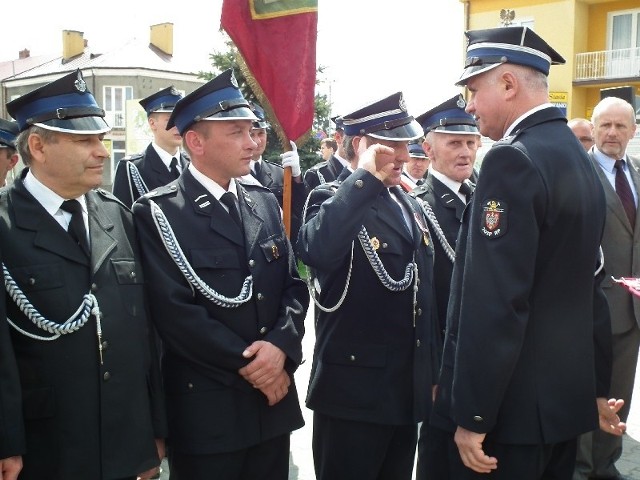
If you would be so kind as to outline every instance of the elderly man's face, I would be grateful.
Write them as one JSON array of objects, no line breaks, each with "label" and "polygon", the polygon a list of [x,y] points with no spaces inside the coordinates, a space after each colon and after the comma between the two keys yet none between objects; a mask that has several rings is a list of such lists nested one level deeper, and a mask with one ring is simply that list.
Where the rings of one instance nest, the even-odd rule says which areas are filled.
[{"label": "elderly man's face", "polygon": [[602,110],[594,122],[595,144],[600,151],[615,159],[620,159],[624,156],[628,143],[634,136],[636,128],[636,124],[631,119],[630,110],[619,104],[613,104]]},{"label": "elderly man's face", "polygon": [[418,157],[410,156],[409,160],[405,166],[405,169],[408,174],[415,179],[420,179],[424,177],[429,167],[430,159],[423,157]]},{"label": "elderly man's face", "polygon": [[441,173],[449,178],[458,182],[462,182],[467,179],[472,175],[478,147],[477,135],[461,134],[455,134],[439,132],[433,132],[424,144],[427,154],[431,160],[431,168]]},{"label": "elderly man's face", "polygon": [[589,151],[594,144],[593,129],[591,125],[583,123],[576,123],[570,127],[574,134],[578,139],[581,143],[586,151]]}]

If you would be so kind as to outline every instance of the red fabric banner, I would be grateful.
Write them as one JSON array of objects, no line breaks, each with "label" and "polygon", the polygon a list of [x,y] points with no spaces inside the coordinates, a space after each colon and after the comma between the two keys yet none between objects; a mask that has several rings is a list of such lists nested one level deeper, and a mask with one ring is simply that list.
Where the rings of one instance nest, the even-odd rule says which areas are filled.
[{"label": "red fabric banner", "polygon": [[262,106],[275,124],[274,129],[288,150],[288,140],[301,141],[310,133],[313,124],[316,68],[317,0],[223,0],[221,24],[239,50],[245,65],[243,72]]}]

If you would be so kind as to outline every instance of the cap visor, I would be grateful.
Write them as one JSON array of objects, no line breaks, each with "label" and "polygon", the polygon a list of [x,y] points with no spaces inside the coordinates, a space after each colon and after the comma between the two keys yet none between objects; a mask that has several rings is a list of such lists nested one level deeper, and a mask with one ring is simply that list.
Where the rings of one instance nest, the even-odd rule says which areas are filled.
[{"label": "cap visor", "polygon": [[245,120],[258,121],[258,119],[249,107],[239,107],[228,110],[224,110],[216,113],[208,117],[201,119],[204,120]]},{"label": "cap visor", "polygon": [[455,85],[458,86],[465,86],[469,78],[471,78],[485,72],[502,65],[502,63],[491,63],[491,64],[471,66],[466,68],[463,72],[460,78]]},{"label": "cap visor", "polygon": [[415,140],[423,136],[423,129],[417,121],[413,120],[410,123],[387,130],[381,130],[365,134],[368,136],[385,140],[396,141],[406,141]]},{"label": "cap visor", "polygon": [[445,126],[439,126],[432,129],[431,131],[437,133],[463,134],[471,134],[480,135],[479,131],[478,131],[477,127],[469,125],[449,125]]},{"label": "cap visor", "polygon": [[69,119],[56,119],[34,124],[40,127],[49,130],[73,134],[100,134],[109,132],[111,129],[102,117],[89,116],[91,117],[81,117]]}]

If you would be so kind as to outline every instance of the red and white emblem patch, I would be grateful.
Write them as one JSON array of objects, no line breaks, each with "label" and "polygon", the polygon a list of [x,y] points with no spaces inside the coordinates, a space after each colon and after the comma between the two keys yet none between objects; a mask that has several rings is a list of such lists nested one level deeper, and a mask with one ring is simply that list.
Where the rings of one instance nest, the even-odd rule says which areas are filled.
[{"label": "red and white emblem patch", "polygon": [[507,207],[505,203],[494,199],[491,199],[484,202],[481,217],[481,221],[480,230],[483,235],[489,238],[496,238],[505,234],[507,229]]}]

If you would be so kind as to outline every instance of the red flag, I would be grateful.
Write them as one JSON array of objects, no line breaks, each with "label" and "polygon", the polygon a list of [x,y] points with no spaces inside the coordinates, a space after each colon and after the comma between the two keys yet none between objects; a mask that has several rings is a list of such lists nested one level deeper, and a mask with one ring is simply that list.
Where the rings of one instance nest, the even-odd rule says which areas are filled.
[{"label": "red flag", "polygon": [[223,0],[221,24],[238,49],[246,68],[243,72],[258,99],[274,123],[273,127],[286,149],[290,148],[287,140],[302,141],[309,135],[313,124],[316,68],[317,0]]}]

